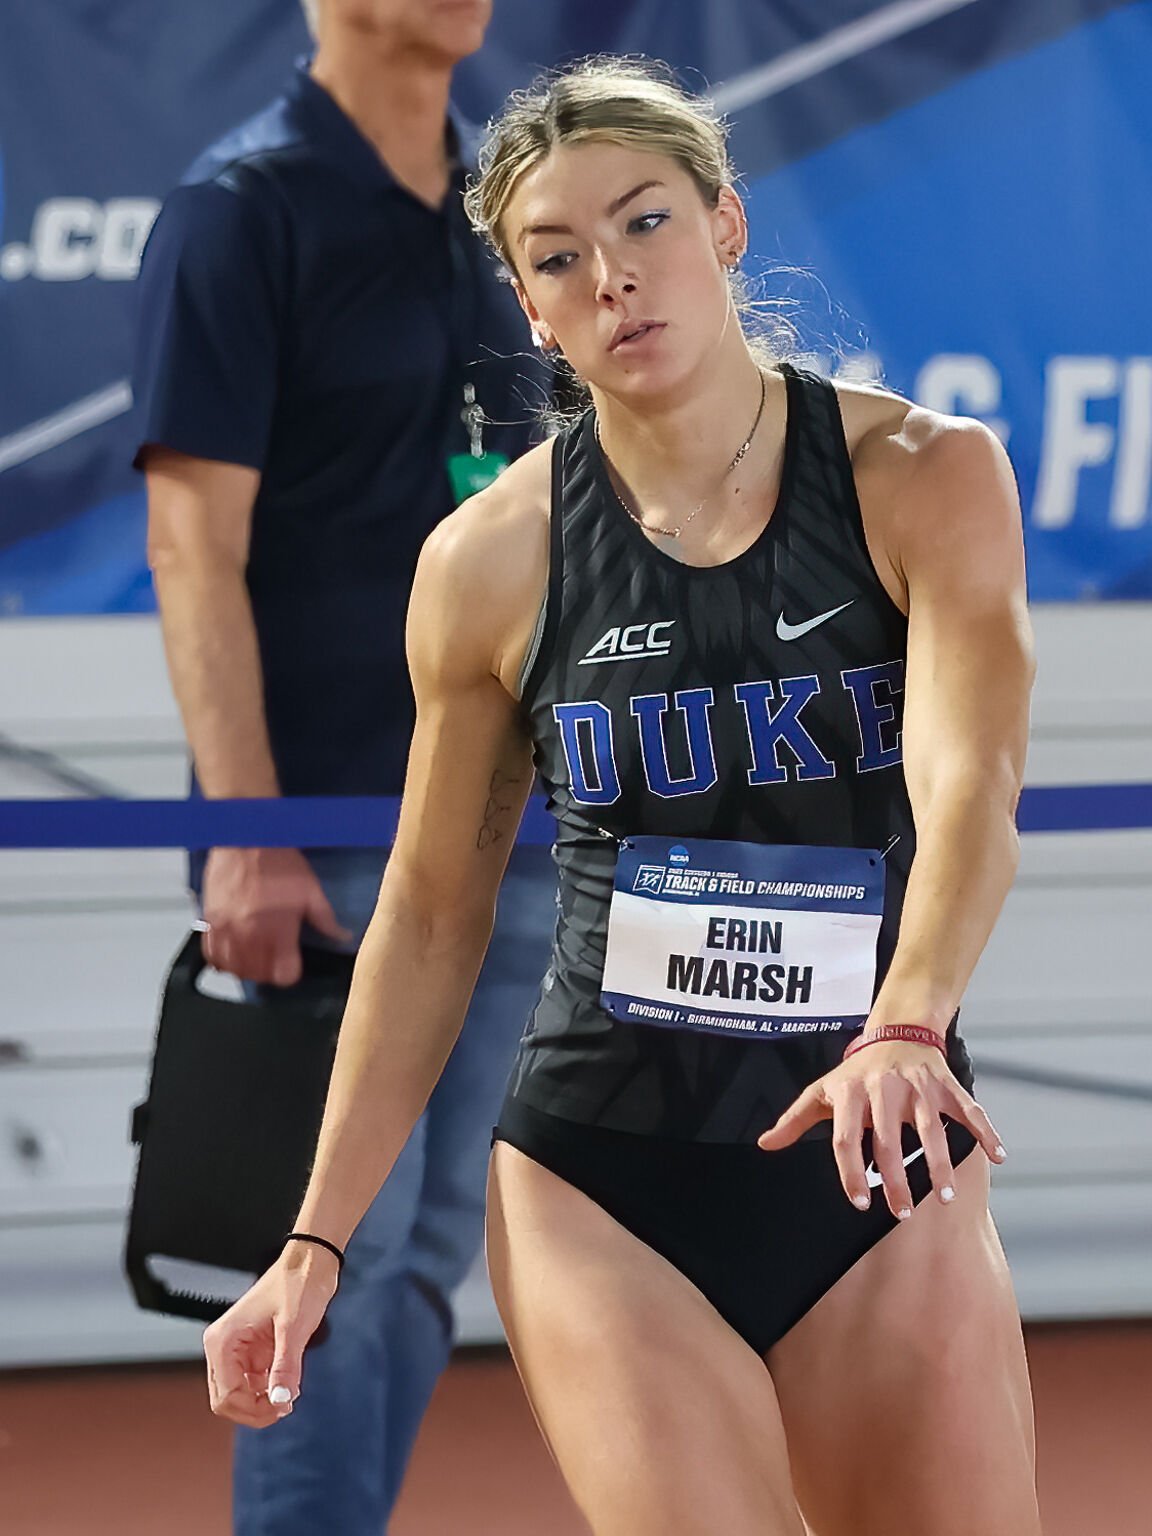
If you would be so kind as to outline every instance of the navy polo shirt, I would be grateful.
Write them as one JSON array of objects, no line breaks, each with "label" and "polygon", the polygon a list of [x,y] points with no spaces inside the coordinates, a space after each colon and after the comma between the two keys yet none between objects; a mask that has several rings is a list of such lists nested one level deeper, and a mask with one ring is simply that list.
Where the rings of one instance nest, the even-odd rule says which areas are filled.
[{"label": "navy polo shirt", "polygon": [[[490,420],[484,445],[514,457],[532,442],[545,385],[519,305],[462,213],[460,169],[442,210],[432,210],[397,183],[353,123],[301,65],[282,98],[206,152],[164,204],[143,256],[134,383],[137,445],[161,445],[195,456],[259,469],[247,578],[263,666],[266,714],[274,759],[285,794],[379,794],[400,789],[414,717],[404,653],[405,614],[417,556],[428,533],[453,507],[445,460],[469,446],[460,413],[467,381]],[[468,155],[467,131],[452,118],[461,157]]]}]

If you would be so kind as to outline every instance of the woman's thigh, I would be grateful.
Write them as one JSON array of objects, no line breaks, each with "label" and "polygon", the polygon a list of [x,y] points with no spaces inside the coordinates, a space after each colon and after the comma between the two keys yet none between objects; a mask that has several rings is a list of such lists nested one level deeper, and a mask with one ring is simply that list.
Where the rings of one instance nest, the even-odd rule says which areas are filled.
[{"label": "woman's thigh", "polygon": [[936,1536],[1040,1536],[1035,1498],[1032,1407],[1019,1320],[1007,1268],[987,1207],[988,1165],[977,1151],[956,1170],[956,1200],[948,1207],[931,1198],[864,1256],[768,1354],[787,1432],[795,1486],[814,1536],[889,1536],[899,1531]]},{"label": "woman's thigh", "polygon": [[538,1422],[576,1501],[599,1536],[804,1536],[790,1481],[787,1453],[772,1381],[763,1364],[686,1278],[584,1195],[507,1144],[496,1143],[491,1166],[488,1213],[488,1258],[493,1287],[514,1356]]}]

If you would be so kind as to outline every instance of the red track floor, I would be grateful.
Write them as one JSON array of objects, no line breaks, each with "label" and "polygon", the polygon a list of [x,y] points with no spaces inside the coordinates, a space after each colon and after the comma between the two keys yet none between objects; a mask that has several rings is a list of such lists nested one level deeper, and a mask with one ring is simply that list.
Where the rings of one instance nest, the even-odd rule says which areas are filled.
[{"label": "red track floor", "polygon": [[[7,1536],[228,1536],[228,1429],[207,1412],[199,1367],[177,1366],[12,1373],[0,1377],[0,1530]],[[1148,1536],[1152,1528],[1152,1324],[1033,1328],[1028,1335],[1037,1408],[1040,1483],[1046,1536]],[[437,1392],[390,1536],[587,1536],[541,1443],[506,1355],[493,1353],[459,1355]]]}]

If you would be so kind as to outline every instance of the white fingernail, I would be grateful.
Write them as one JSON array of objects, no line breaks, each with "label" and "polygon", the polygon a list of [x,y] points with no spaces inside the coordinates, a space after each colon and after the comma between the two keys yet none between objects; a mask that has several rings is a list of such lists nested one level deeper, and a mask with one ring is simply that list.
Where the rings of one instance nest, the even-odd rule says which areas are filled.
[{"label": "white fingernail", "polygon": [[1006,1150],[1001,1144],[997,1144],[995,1151],[996,1158],[1002,1160],[1008,1156]]},{"label": "white fingernail", "polygon": [[270,1403],[274,1405],[290,1404],[292,1400],[292,1395],[290,1389],[282,1385],[271,1389],[268,1395]]},{"label": "white fingernail", "polygon": [[897,1219],[901,1221],[909,1219],[912,1213],[911,1209],[907,1207],[903,1207],[897,1213]]},{"label": "white fingernail", "polygon": [[940,1199],[945,1203],[951,1202],[955,1197],[955,1189],[951,1186],[944,1186],[940,1191]]},{"label": "white fingernail", "polygon": [[862,1194],[853,1197],[852,1202],[857,1209],[864,1211],[870,1209],[871,1202],[868,1196]]}]

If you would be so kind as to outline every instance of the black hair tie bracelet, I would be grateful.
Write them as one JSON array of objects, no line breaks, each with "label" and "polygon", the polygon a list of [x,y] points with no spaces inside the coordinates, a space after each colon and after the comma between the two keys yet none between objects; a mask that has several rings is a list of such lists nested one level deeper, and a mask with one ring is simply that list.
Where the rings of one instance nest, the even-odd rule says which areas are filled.
[{"label": "black hair tie bracelet", "polygon": [[325,1238],[302,1232],[292,1232],[287,1235],[285,1242],[296,1240],[312,1243],[325,1249],[336,1257],[338,1264],[338,1273],[342,1272],[345,1262],[345,1254],[340,1248]]}]

